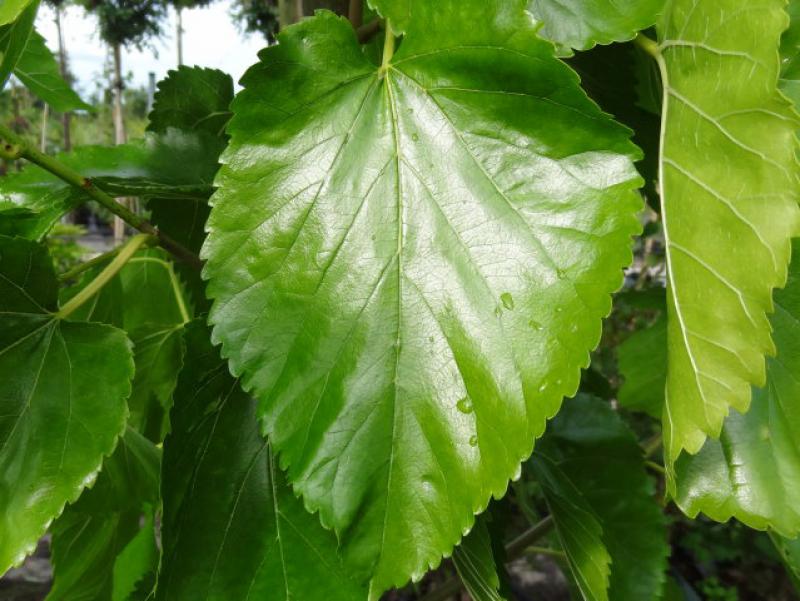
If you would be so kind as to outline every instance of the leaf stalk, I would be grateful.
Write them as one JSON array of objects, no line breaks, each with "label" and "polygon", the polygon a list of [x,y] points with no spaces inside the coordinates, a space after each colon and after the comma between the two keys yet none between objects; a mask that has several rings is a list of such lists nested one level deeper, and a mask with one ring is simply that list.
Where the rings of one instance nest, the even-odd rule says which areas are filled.
[{"label": "leaf stalk", "polygon": [[96,278],[65,304],[61,308],[54,316],[59,319],[65,319],[89,300],[103,288],[125,265],[140,248],[149,241],[155,240],[153,236],[142,233],[131,238],[119,251],[113,260]]}]

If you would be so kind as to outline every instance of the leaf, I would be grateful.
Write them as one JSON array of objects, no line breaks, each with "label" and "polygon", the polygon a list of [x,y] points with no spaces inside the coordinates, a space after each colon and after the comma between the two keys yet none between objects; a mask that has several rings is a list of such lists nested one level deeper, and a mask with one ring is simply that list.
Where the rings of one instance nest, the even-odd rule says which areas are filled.
[{"label": "leaf", "polygon": [[642,411],[658,419],[662,415],[664,406],[664,393],[667,374],[667,319],[662,315],[651,326],[635,332],[617,348],[619,374],[625,379],[618,392],[618,399],[620,406],[632,411]]},{"label": "leaf", "polygon": [[[155,132],[168,132],[172,127],[188,132],[205,133],[214,140],[211,146],[217,150],[217,158],[227,142],[224,128],[231,114],[228,108],[233,97],[233,82],[229,75],[217,70],[181,66],[177,70],[169,72],[168,77],[160,82],[155,96],[148,129]],[[188,249],[198,253],[206,236],[204,227],[210,211],[205,197],[178,202],[170,198],[151,198],[146,205],[151,212],[151,221]],[[177,269],[195,305],[205,312],[208,308],[204,285],[197,273],[188,266],[178,265]]]},{"label": "leaf", "polygon": [[412,20],[412,14],[415,8],[416,0],[367,0],[367,5],[375,10],[382,18],[390,20],[392,29],[395,34],[406,34],[409,24]]},{"label": "leaf", "polygon": [[23,13],[28,7],[38,5],[38,2],[30,0],[3,0],[3,2],[0,6],[0,25],[5,25],[23,19]]},{"label": "leaf", "polygon": [[797,116],[777,89],[779,66],[777,58],[778,41],[787,21],[782,0],[756,0],[743,7],[738,0],[698,3],[693,0],[672,0],[658,35],[665,95],[661,165],[662,214],[668,270],[668,368],[663,432],[669,468],[683,450],[698,453],[707,436],[717,438],[730,407],[745,413],[751,401],[750,386],[765,384],[765,355],[774,353],[767,314],[772,311],[771,290],[785,284],[791,237],[799,233],[798,167],[795,159]]},{"label": "leaf", "polygon": [[67,502],[74,500],[99,471],[104,457],[114,449],[118,437],[124,429],[133,368],[130,344],[123,332],[107,325],[62,321],[55,312],[58,286],[50,260],[43,248],[25,240],[0,237],[0,414],[0,550],[0,573],[22,560]]},{"label": "leaf", "polygon": [[5,86],[18,61],[25,50],[30,35],[33,30],[34,23],[40,0],[29,1],[11,0],[4,0],[0,7],[0,91]]},{"label": "leaf", "polygon": [[633,39],[637,33],[655,24],[664,9],[665,0],[638,0],[631,2],[618,2],[614,0],[529,0],[528,8],[535,18],[542,23],[540,34],[545,38],[555,42],[562,54],[570,55],[572,50],[587,50],[598,44],[609,44]]},{"label": "leaf", "polygon": [[145,521],[140,530],[116,558],[113,568],[113,584],[111,601],[128,601],[135,593],[138,584],[144,580],[149,578],[158,567],[159,551],[156,543],[154,517],[152,510],[146,514]]},{"label": "leaf", "polygon": [[472,530],[453,551],[453,563],[463,583],[473,601],[503,601],[503,597],[499,594],[501,584],[494,556],[490,535],[484,519],[478,518]]},{"label": "leaf", "polygon": [[770,537],[777,550],[794,585],[796,591],[800,592],[800,538],[790,540],[770,532]]},{"label": "leaf", "polygon": [[781,66],[781,78],[779,84],[781,91],[793,102],[796,108],[800,102],[800,3],[791,0],[786,7],[790,17],[790,26],[783,33],[780,46]]},{"label": "leaf", "polygon": [[[94,486],[83,493],[77,502],[67,507],[51,528],[54,571],[54,584],[46,601],[75,601],[81,599],[96,601],[118,601],[113,592],[127,583],[126,578],[148,557],[141,547],[148,537],[153,538],[152,510],[148,510],[146,522],[140,526],[143,507],[157,503],[158,498],[160,454],[154,445],[129,428],[113,454],[106,460]],[[151,557],[151,569],[157,562],[157,558]]]},{"label": "leaf", "polygon": [[548,428],[536,451],[551,459],[580,492],[595,514],[602,528],[601,538],[611,558],[611,568],[608,597],[616,601],[640,601],[660,599],[665,580],[669,551],[665,518],[656,500],[654,483],[647,474],[639,444],[631,431],[607,403],[585,395],[567,401]]},{"label": "leaf", "polygon": [[325,11],[284,32],[279,45],[267,49],[242,80],[245,88],[234,102],[230,145],[223,156],[204,250],[215,340],[221,341],[232,371],[259,400],[259,413],[295,489],[341,538],[344,555],[353,570],[374,574],[371,596],[421,576],[452,549],[493,495],[500,497],[565,395],[574,393],[610,305],[608,293],[620,286],[621,268],[630,261],[630,236],[640,229],[633,215],[641,206],[632,159],[637,156],[625,130],[605,117],[580,89],[574,73],[552,56],[552,45],[537,38],[521,1],[447,0],[434,4],[417,0],[406,38],[384,71],[363,56],[348,22]]},{"label": "leaf", "polygon": [[228,109],[233,97],[233,82],[230,75],[218,70],[195,67],[179,66],[177,70],[170,70],[167,77],[159,82],[154,98],[153,108],[149,116],[148,131],[165,133],[170,128],[175,128],[185,131],[202,131],[216,137],[222,134],[231,114]]},{"label": "leaf", "polygon": [[[668,480],[670,491],[679,507],[692,518],[701,512],[718,521],[726,521],[733,517],[753,528],[762,529],[770,528],[784,536],[793,538],[800,533],[800,383],[796,377],[800,372],[800,264],[796,261],[791,264],[787,288],[774,292],[776,311],[771,321],[778,356],[767,360],[767,383],[763,389],[754,389],[752,406],[745,416],[733,411],[727,418],[719,440],[708,440],[696,456],[684,454],[676,462],[674,479]],[[800,243],[795,243],[794,251],[800,254]]]},{"label": "leaf", "polygon": [[586,601],[605,601],[609,599],[608,593],[611,558],[602,539],[603,530],[598,517],[584,497],[558,465],[545,456],[537,453],[531,459],[529,464],[535,477],[541,486],[556,527],[558,537],[566,554],[568,563],[579,588]]},{"label": "leaf", "polygon": [[265,440],[259,435],[255,414],[255,403],[240,388],[210,344],[208,328],[198,321],[187,327],[186,344],[188,354],[175,395],[175,403],[171,416],[172,430],[165,442],[162,478],[164,511],[162,527],[163,555],[156,600],[205,599],[209,601],[244,601],[248,599],[351,601],[364,599],[367,591],[347,578],[338,558],[334,535],[322,529],[316,517],[306,512],[285,481]]},{"label": "leaf", "polygon": [[42,100],[49,104],[54,111],[63,112],[78,109],[92,111],[93,107],[83,102],[80,98],[61,77],[58,63],[47,47],[44,38],[34,29],[31,33],[24,51],[17,62],[14,73],[27,88]]}]

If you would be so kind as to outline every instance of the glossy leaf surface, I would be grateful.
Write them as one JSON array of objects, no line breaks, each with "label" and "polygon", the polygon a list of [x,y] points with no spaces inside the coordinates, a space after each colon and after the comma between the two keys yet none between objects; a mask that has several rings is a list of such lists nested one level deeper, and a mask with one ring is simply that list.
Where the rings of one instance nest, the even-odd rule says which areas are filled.
[{"label": "glossy leaf surface", "polygon": [[[733,517],[753,528],[764,529],[768,527],[791,539],[800,533],[800,380],[800,262],[794,261],[791,266],[787,287],[774,293],[776,311],[771,319],[778,356],[767,361],[767,385],[762,389],[754,389],[752,405],[744,416],[735,411],[727,418],[719,440],[709,440],[696,456],[680,456],[676,466],[676,478],[670,483],[675,500],[684,512],[693,517],[701,512],[718,521],[726,521]],[[800,246],[796,243],[793,250],[800,253]]]},{"label": "glossy leaf surface", "polygon": [[738,0],[698,3],[693,0],[671,0],[659,36],[665,83],[661,175],[662,216],[668,267],[668,371],[664,423],[665,445],[670,465],[685,448],[690,454],[699,451],[708,435],[716,439],[730,408],[745,412],[750,404],[751,386],[765,384],[765,355],[774,352],[767,315],[772,309],[772,289],[784,285],[791,249],[790,238],[798,233],[798,165],[795,158],[797,117],[777,88],[779,71],[778,44],[787,22],[783,0],[754,0],[744,9]]},{"label": "glossy leaf surface", "polygon": [[33,4],[39,4],[30,0],[4,0],[2,4],[0,4],[0,25],[5,25],[13,22],[18,19],[26,8]]},{"label": "glossy leaf surface", "polygon": [[207,327],[194,321],[187,330],[187,358],[175,395],[175,403],[171,416],[172,430],[165,443],[162,483],[164,509],[162,535],[164,552],[156,597],[160,601],[204,598],[208,601],[244,601],[248,599],[362,601],[366,598],[366,589],[349,580],[338,558],[335,536],[321,527],[316,516],[309,514],[287,485],[267,443],[258,432],[254,401],[242,391],[211,344]]},{"label": "glossy leaf surface", "polygon": [[60,514],[65,504],[76,499],[84,487],[91,482],[124,429],[133,368],[130,344],[123,331],[104,325],[61,321],[55,314],[58,286],[49,257],[40,245],[20,239],[0,238],[0,382],[8,383],[0,389],[0,556],[0,573],[22,559],[33,547],[51,521]]},{"label": "glossy leaf surface", "polygon": [[659,419],[663,413],[667,368],[667,320],[663,316],[650,326],[635,332],[618,347],[618,369],[624,380],[618,392],[619,405],[631,411],[641,411]]},{"label": "glossy leaf surface", "polygon": [[605,401],[582,395],[568,401],[550,424],[536,451],[550,458],[573,484],[593,510],[602,528],[602,539],[611,559],[608,597],[615,601],[642,601],[659,599],[666,575],[668,553],[666,522],[656,498],[654,482],[646,473],[642,452],[632,432]]},{"label": "glossy leaf surface", "polygon": [[640,0],[620,2],[613,0],[530,0],[529,9],[536,19],[543,23],[539,34],[554,42],[569,54],[570,50],[586,50],[597,44],[607,44],[633,39],[638,32],[655,24],[664,7],[664,0]]},{"label": "glossy leaf surface", "polygon": [[61,77],[59,66],[54,56],[47,47],[44,38],[34,29],[30,35],[24,51],[20,57],[14,69],[14,75],[32,92],[56,111],[62,112],[77,109],[92,110],[91,106],[83,102],[80,98]]},{"label": "glossy leaf surface", "polygon": [[340,534],[347,562],[356,570],[373,574],[372,595],[422,575],[452,549],[493,495],[501,496],[564,395],[573,393],[610,306],[608,294],[621,284],[621,268],[630,260],[629,237],[639,229],[634,214],[641,205],[627,132],[604,116],[583,94],[573,73],[553,56],[552,45],[538,38],[521,1],[449,0],[434,4],[415,0],[402,45],[383,70],[363,56],[348,22],[325,12],[283,32],[279,46],[268,48],[242,80],[245,89],[234,102],[230,145],[223,156],[204,249],[215,340],[221,341],[232,370],[260,401],[259,413],[293,485],[326,526]]}]

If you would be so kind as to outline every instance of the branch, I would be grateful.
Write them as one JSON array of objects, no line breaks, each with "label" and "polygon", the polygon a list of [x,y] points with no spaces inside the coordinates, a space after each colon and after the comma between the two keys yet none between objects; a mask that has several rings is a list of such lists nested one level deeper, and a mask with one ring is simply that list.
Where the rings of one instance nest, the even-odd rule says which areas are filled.
[{"label": "branch", "polygon": [[178,259],[199,270],[203,265],[199,257],[166,234],[160,231],[148,221],[129,210],[104,191],[96,186],[92,180],[83,176],[66,165],[28,145],[23,139],[4,126],[0,125],[0,158],[11,160],[24,158],[44,169],[70,185],[80,189],[94,200],[140,232],[153,236],[162,247]]},{"label": "branch", "polygon": [[362,25],[363,19],[363,0],[350,0],[349,6],[348,17],[354,29],[358,29]]},{"label": "branch", "polygon": [[357,28],[356,32],[359,43],[366,43],[381,30],[381,19],[376,18],[371,21]]}]

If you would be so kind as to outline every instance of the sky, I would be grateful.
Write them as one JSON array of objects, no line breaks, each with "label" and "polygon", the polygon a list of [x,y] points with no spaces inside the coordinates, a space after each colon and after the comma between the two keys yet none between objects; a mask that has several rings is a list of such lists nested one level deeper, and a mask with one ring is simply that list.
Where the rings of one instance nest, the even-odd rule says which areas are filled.
[{"label": "sky", "polygon": [[[184,34],[184,64],[217,68],[231,74],[236,82],[248,67],[257,61],[257,53],[265,44],[263,36],[256,34],[240,34],[229,16],[229,1],[223,0],[203,9],[185,10],[183,14]],[[110,52],[98,37],[96,20],[81,8],[72,6],[67,9],[62,20],[70,70],[77,78],[76,91],[86,96],[96,90],[96,81],[108,86],[103,79],[104,64]],[[157,81],[165,77],[168,70],[175,68],[177,61],[174,12],[170,11],[162,39],[152,41],[152,47],[140,51],[133,47],[124,51],[122,61],[124,74],[132,73],[131,86],[147,86],[149,72],[155,72]],[[36,28],[45,37],[51,51],[57,52],[58,44],[53,11],[43,4],[37,17]]]}]

